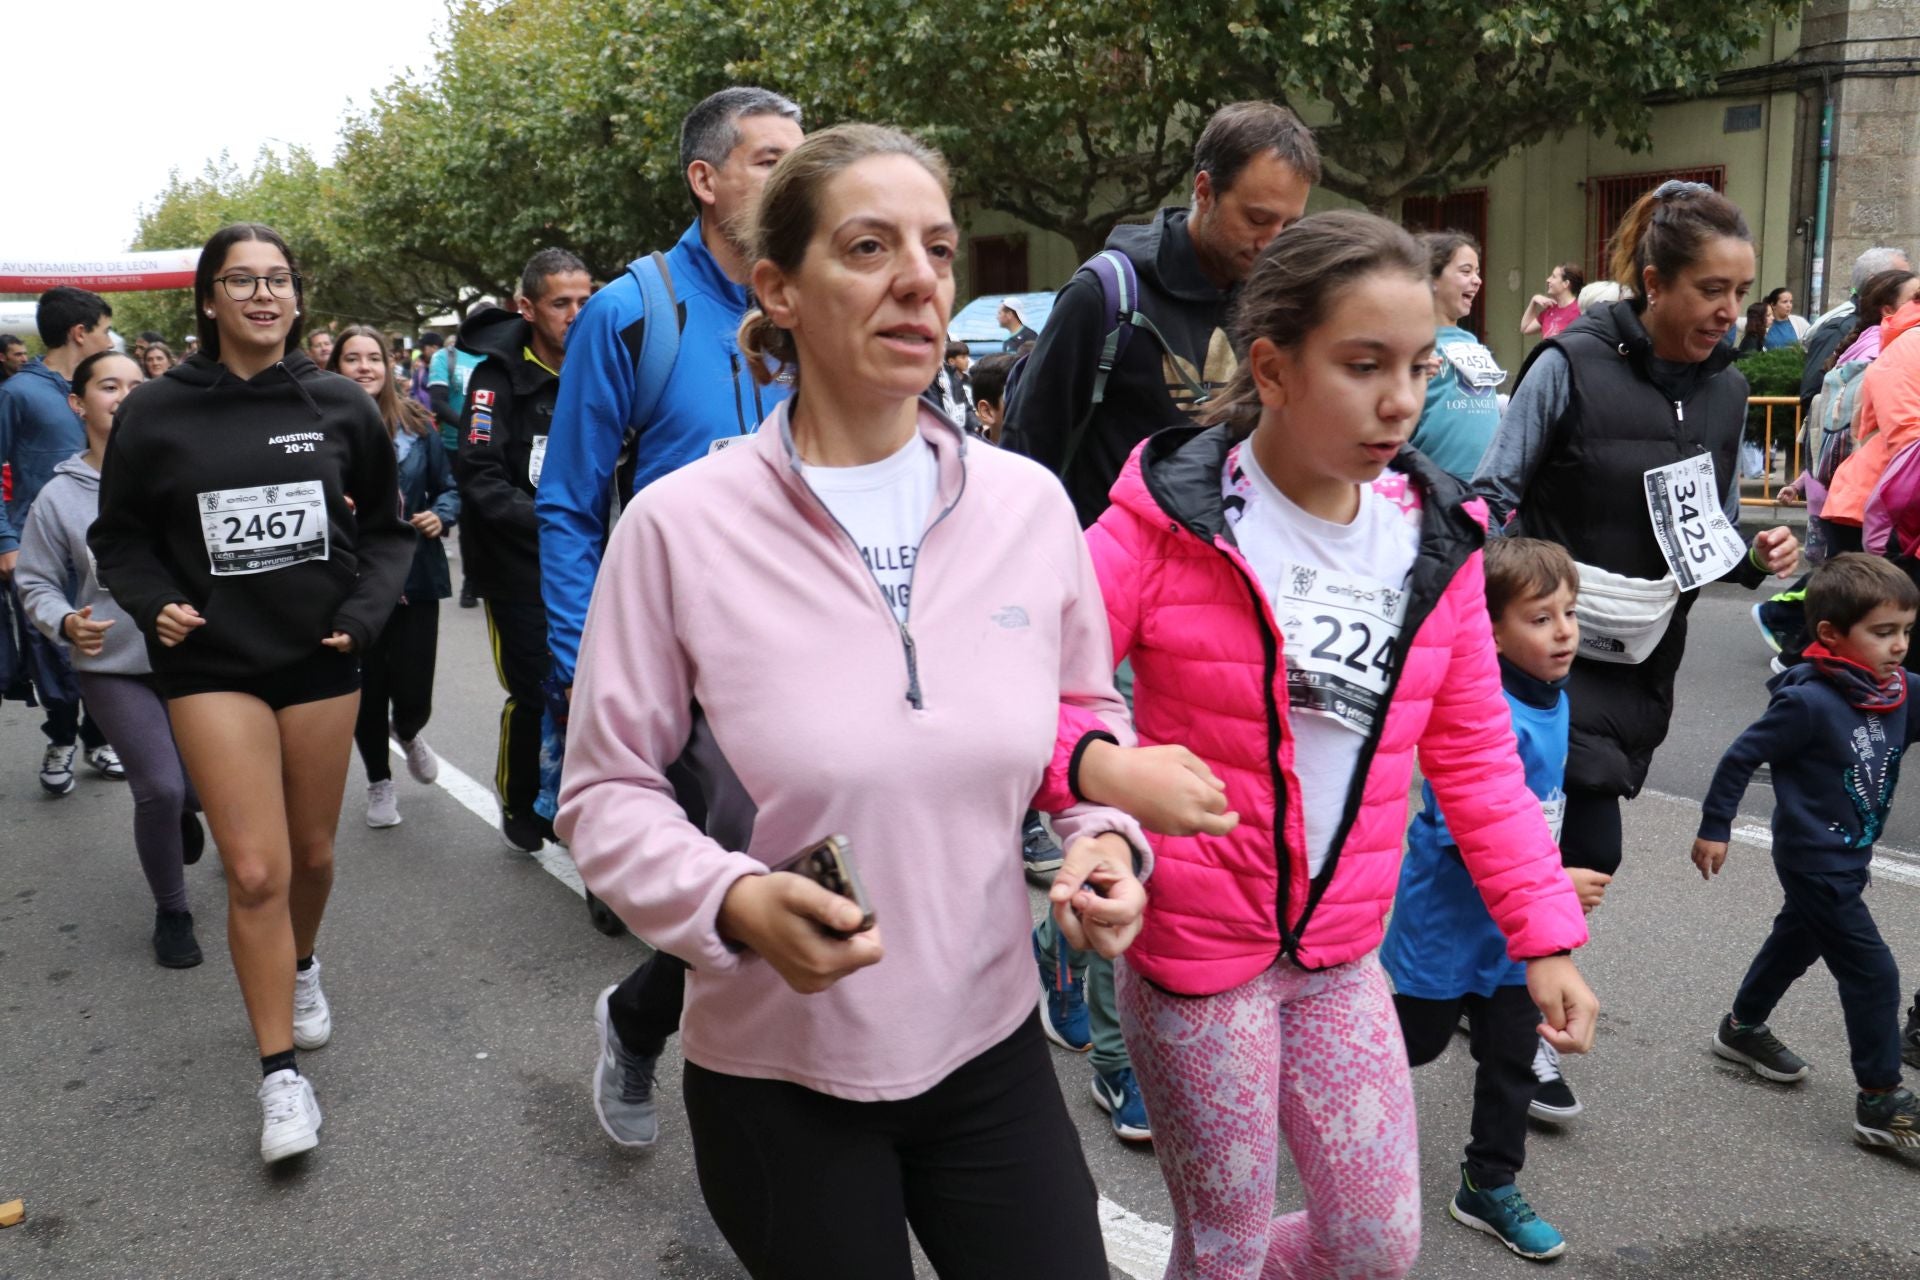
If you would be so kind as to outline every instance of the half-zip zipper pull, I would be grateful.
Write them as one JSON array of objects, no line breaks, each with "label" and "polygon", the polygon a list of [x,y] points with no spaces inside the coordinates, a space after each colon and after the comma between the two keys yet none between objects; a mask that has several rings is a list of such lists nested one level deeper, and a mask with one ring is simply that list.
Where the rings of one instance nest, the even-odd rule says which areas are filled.
[{"label": "half-zip zipper pull", "polygon": [[1681,401],[1677,400],[1674,402],[1676,413],[1676,422],[1680,423],[1684,423],[1684,409]]},{"label": "half-zip zipper pull", "polygon": [[907,625],[901,621],[898,625],[906,657],[909,679],[909,684],[906,697],[915,710],[923,710],[924,708],[917,667],[917,655],[915,643]]}]

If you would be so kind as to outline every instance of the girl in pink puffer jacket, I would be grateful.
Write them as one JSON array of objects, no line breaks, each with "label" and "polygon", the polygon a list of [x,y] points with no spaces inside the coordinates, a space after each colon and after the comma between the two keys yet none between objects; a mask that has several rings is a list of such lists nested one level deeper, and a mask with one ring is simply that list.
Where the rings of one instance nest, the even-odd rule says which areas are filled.
[{"label": "girl in pink puffer jacket", "polygon": [[[1464,858],[1546,1018],[1541,1034],[1567,1052],[1590,1046],[1598,1004],[1566,953],[1587,941],[1583,915],[1517,757],[1483,600],[1484,507],[1406,443],[1420,411],[1435,331],[1424,259],[1407,233],[1375,216],[1341,211],[1308,218],[1273,241],[1244,287],[1238,320],[1245,359],[1209,426],[1170,428],[1141,445],[1114,486],[1112,506],[1088,533],[1118,660],[1131,658],[1140,742],[1190,746],[1221,779],[1240,824],[1227,835],[1158,838],[1145,928],[1116,972],[1122,1026],[1145,1097],[1176,1216],[1170,1277],[1404,1276],[1419,1251],[1417,1153],[1408,1061],[1376,950],[1397,880],[1414,750],[1448,814]],[[1106,751],[1085,741],[1068,715],[1051,783],[1100,799]],[[1273,1190],[1282,1137],[1296,1154],[1306,1209],[1274,1217]]]}]

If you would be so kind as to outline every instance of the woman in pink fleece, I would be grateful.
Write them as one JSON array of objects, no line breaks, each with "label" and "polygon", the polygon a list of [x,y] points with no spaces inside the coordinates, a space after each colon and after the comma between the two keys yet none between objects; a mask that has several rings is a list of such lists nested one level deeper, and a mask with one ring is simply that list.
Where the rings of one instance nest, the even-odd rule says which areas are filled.
[{"label": "woman in pink fleece", "polygon": [[[1190,745],[1222,780],[1240,824],[1228,835],[1159,838],[1146,927],[1116,970],[1122,1026],[1147,1103],[1176,1218],[1169,1277],[1397,1277],[1412,1268],[1419,1246],[1417,1152],[1408,1060],[1376,951],[1398,874],[1414,751],[1448,814],[1465,860],[1546,1018],[1540,1034],[1567,1052],[1590,1046],[1598,1004],[1567,954],[1587,939],[1581,910],[1516,753],[1483,598],[1484,506],[1406,443],[1420,412],[1435,334],[1425,259],[1410,235],[1375,216],[1344,211],[1310,217],[1276,237],[1243,289],[1238,321],[1245,356],[1209,426],[1168,428],[1140,446],[1113,488],[1113,504],[1088,534],[1117,657],[1132,659],[1140,740]],[[1110,750],[1075,738],[1069,712],[1053,777],[1099,796]],[[1305,1187],[1305,1209],[1274,1217],[1273,1186],[1284,1139]]]},{"label": "woman in pink fleece", "polygon": [[[911,1277],[908,1224],[942,1277],[1107,1277],[1094,1190],[1035,1015],[1028,898],[1010,841],[1048,766],[1062,704],[1125,730],[1097,583],[1071,507],[1054,477],[1024,458],[978,446],[918,397],[942,360],[957,240],[942,161],[906,135],[865,125],[815,133],[778,163],[758,208],[752,283],[762,308],[741,326],[741,349],[763,381],[776,368],[797,390],[750,440],[657,481],[636,499],[615,530],[584,632],[557,823],[588,886],[638,934],[691,964],[683,1024],[684,1092],[702,1191],[718,1226],[754,1277]],[[1134,868],[1148,855],[1137,825],[1119,812],[1078,804],[1055,819],[1069,850],[1052,894],[1055,916],[1073,944],[1118,955],[1137,932],[1146,895]],[[877,923],[863,932],[856,904],[779,867],[827,835],[845,836]],[[701,780],[710,808],[705,830],[689,824],[664,774],[679,759]]]}]

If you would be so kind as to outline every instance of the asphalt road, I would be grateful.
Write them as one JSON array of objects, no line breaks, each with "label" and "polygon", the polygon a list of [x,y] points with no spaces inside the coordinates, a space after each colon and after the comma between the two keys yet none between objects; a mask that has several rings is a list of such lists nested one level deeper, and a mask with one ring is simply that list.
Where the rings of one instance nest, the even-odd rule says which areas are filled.
[{"label": "asphalt road", "polygon": [[[269,1170],[257,1161],[256,1064],[224,943],[223,891],[212,856],[188,876],[208,963],[190,972],[161,971],[150,959],[151,906],[131,852],[127,788],[89,776],[64,800],[39,795],[37,715],[10,703],[0,709],[0,1199],[25,1197],[26,1222],[0,1233],[0,1277],[736,1277],[740,1274],[700,1203],[678,1098],[679,1060],[664,1064],[665,1133],[654,1151],[625,1156],[600,1136],[589,1103],[593,995],[643,957],[641,945],[592,933],[575,893],[531,859],[507,855],[491,830],[448,790],[399,780],[403,826],[374,832],[362,824],[357,767],[340,831],[338,881],[321,947],[337,1024],[333,1044],[303,1058],[327,1117],[317,1152]],[[1799,1088],[1770,1086],[1709,1056],[1706,1040],[1778,902],[1764,848],[1739,843],[1721,880],[1703,885],[1686,860],[1698,797],[1722,747],[1763,706],[1766,653],[1744,612],[1753,595],[1713,587],[1700,603],[1674,731],[1644,797],[1627,809],[1628,859],[1580,961],[1606,1006],[1595,1054],[1568,1067],[1588,1111],[1559,1132],[1537,1129],[1522,1187],[1572,1243],[1554,1269],[1566,1277],[1870,1280],[1920,1276],[1913,1225],[1920,1161],[1854,1147],[1843,1026],[1830,980],[1817,968],[1785,1002],[1774,1025],[1816,1068]],[[1417,1075],[1427,1230],[1418,1277],[1519,1276],[1529,1265],[1443,1216],[1468,1118],[1471,1062],[1462,1042]],[[1115,1276],[1155,1276],[1169,1206],[1150,1151],[1118,1144],[1088,1096],[1085,1062],[1057,1052],[1056,1067],[1110,1214]],[[499,703],[480,615],[447,604],[432,742],[459,771],[489,779]],[[1920,849],[1920,806],[1909,787],[1888,830],[1889,864],[1870,897],[1893,948],[1920,973],[1920,865],[1910,874],[1897,850]],[[1744,810],[1764,827],[1767,793],[1756,787]],[[1282,1207],[1299,1203],[1290,1172],[1275,1190]]]}]

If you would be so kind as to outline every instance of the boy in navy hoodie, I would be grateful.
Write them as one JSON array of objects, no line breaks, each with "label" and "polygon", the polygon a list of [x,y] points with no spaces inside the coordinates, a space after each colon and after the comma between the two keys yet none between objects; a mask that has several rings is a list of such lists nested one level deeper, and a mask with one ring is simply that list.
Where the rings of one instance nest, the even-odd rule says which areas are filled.
[{"label": "boy in navy hoodie", "polygon": [[[1519,1256],[1539,1260],[1557,1257],[1567,1246],[1559,1232],[1535,1214],[1516,1185],[1524,1160],[1528,1115],[1537,1110],[1540,1079],[1536,1058],[1550,1051],[1536,1030],[1540,1017],[1526,986],[1526,963],[1509,958],[1505,939],[1468,872],[1430,785],[1423,785],[1423,805],[1409,829],[1395,905],[1379,957],[1394,983],[1396,1009],[1412,1066],[1421,1066],[1440,1056],[1464,1014],[1476,1067],[1470,1138],[1449,1215],[1463,1224],[1493,1235]],[[1484,554],[1487,604],[1520,760],[1557,842],[1565,803],[1563,785],[1570,711],[1564,688],[1578,645],[1577,568],[1569,553],[1553,542],[1515,537],[1490,540]],[[1584,869],[1569,872],[1587,911],[1599,903],[1610,876]],[[1550,1115],[1561,1120],[1581,1109],[1562,1081],[1563,1101]]]},{"label": "boy in navy hoodie", "polygon": [[1731,745],[1715,773],[1691,856],[1705,879],[1717,873],[1726,859],[1731,825],[1750,777],[1761,762],[1770,763],[1776,804],[1772,821],[1772,857],[1786,900],[1712,1040],[1713,1053],[1781,1084],[1803,1080],[1811,1068],[1773,1035],[1766,1021],[1781,997],[1816,959],[1824,960],[1839,986],[1857,1087],[1854,1138],[1864,1145],[1920,1147],[1920,1103],[1901,1083],[1900,989],[1897,967],[1863,899],[1874,845],[1890,808],[1902,754],[1920,734],[1920,719],[1909,702],[1913,679],[1901,667],[1920,602],[1920,592],[1903,572],[1882,558],[1851,552],[1830,559],[1808,582],[1806,660],[1774,678],[1767,712]]}]

